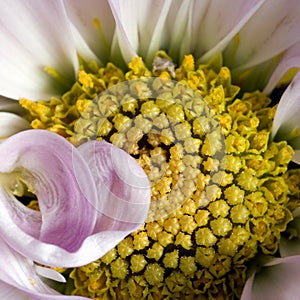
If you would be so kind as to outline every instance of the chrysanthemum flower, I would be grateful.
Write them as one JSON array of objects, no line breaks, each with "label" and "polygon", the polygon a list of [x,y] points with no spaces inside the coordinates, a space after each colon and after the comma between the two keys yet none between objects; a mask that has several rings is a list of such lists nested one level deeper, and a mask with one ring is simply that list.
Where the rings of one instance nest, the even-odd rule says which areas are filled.
[{"label": "chrysanthemum flower", "polygon": [[[244,297],[254,296],[265,297],[272,285],[261,288],[260,281],[266,269],[273,274],[279,270],[281,276],[293,269],[292,261],[299,263],[299,257],[279,258],[282,236],[293,239],[293,212],[299,205],[299,169],[289,170],[291,160],[299,162],[299,82],[299,76],[292,77],[299,66],[300,42],[300,1],[114,1],[53,1],[43,2],[14,0],[0,3],[0,40],[2,47],[0,51],[0,95],[19,100],[28,113],[32,127],[54,131],[78,146],[92,139],[106,140],[126,150],[138,161],[148,175],[152,185],[152,210],[145,225],[124,239],[101,259],[67,272],[74,285],[71,293],[97,299],[233,299],[240,296],[245,285]],[[277,106],[273,103],[280,100],[267,98],[278,83],[291,83]],[[270,256],[276,259],[263,267],[255,265],[256,257]],[[295,292],[291,287],[288,296]],[[22,21],[16,11],[23,16]]]}]

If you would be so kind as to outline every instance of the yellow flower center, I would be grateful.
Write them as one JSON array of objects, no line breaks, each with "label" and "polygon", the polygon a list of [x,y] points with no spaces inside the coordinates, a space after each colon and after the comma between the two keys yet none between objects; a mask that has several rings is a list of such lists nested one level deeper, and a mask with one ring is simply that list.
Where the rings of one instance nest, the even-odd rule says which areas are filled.
[{"label": "yellow flower center", "polygon": [[294,177],[300,178],[299,170],[287,171],[293,150],[286,142],[272,142],[269,137],[275,108],[269,106],[271,100],[260,92],[246,93],[238,98],[239,88],[231,84],[231,72],[216,61],[195,68],[194,59],[188,54],[177,69],[172,62],[163,52],[158,52],[152,71],[147,69],[140,58],[133,58],[126,73],[110,63],[100,69],[95,63],[83,64],[78,76],[78,80],[69,91],[61,97],[35,103],[25,99],[21,99],[22,106],[28,110],[32,128],[43,128],[59,133],[77,146],[91,139],[104,139],[124,149],[137,159],[149,177],[152,188],[152,201],[149,216],[144,226],[126,238],[102,258],[88,265],[72,270],[70,277],[74,280],[74,289],[71,293],[97,299],[233,299],[239,296],[247,278],[247,266],[257,254],[277,254],[281,234],[293,218],[291,211],[299,205],[299,190],[295,185]]}]

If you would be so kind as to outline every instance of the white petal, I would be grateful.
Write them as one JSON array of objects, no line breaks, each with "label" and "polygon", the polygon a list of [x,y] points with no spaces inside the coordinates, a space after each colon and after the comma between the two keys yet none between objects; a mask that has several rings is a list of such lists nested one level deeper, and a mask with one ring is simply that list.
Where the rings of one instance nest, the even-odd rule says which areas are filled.
[{"label": "white petal", "polygon": [[94,60],[97,56],[100,62],[106,62],[109,60],[111,53],[111,47],[115,29],[115,21],[107,0],[88,0],[84,1],[78,0],[64,0],[67,14],[76,30],[72,29],[76,43],[76,47],[80,55],[86,60]]},{"label": "white petal", "polygon": [[8,137],[20,131],[25,130],[30,128],[30,124],[26,120],[19,116],[15,114],[6,112],[0,112],[0,140]]},{"label": "white petal", "polygon": [[32,300],[30,297],[20,290],[2,281],[0,281],[0,298],[6,300],[6,299],[23,300]]},{"label": "white petal", "polygon": [[232,66],[236,72],[241,71],[269,60],[277,55],[281,53],[300,40],[299,30],[300,22],[300,2],[296,0],[284,1],[286,0],[279,0],[275,1],[271,0],[267,0],[239,33],[239,43],[235,53],[234,61]]},{"label": "white petal", "polygon": [[300,292],[300,286],[298,280],[300,273],[300,256],[294,256],[281,259],[275,259],[262,268],[255,276],[253,283],[251,295],[253,299],[269,299],[292,300],[298,300]]},{"label": "white petal", "polygon": [[284,76],[286,72],[292,68],[300,68],[300,41],[285,52],[283,56],[273,72],[263,92],[267,94],[269,94],[278,83],[283,76]]},{"label": "white petal", "polygon": [[[45,284],[39,277],[36,271],[36,267],[33,262],[16,252],[0,239],[0,254],[3,259],[0,266],[0,293],[1,299],[27,300],[32,299],[46,300],[55,299],[67,299],[71,296],[62,295]],[[72,299],[88,299],[83,297],[72,296]],[[11,298],[7,298],[10,294]]]},{"label": "white petal", "polygon": [[65,283],[66,281],[65,277],[60,273],[52,269],[36,265],[35,266],[35,270],[38,275],[43,277],[49,279],[59,282]]},{"label": "white petal", "polygon": [[24,109],[20,106],[18,102],[12,99],[7,98],[5,97],[1,97],[0,95],[0,111],[7,112],[9,112],[21,115],[22,114],[24,114]]},{"label": "white petal", "polygon": [[64,76],[71,84],[75,77],[77,70],[77,58],[68,21],[61,1],[52,1],[43,2],[32,0],[25,1],[13,0],[4,0],[0,2],[0,24],[1,28],[0,35],[0,63],[1,67],[0,72],[0,94],[11,98],[18,99],[21,97],[26,97],[35,100],[43,98],[47,99],[59,92],[57,84],[44,70],[45,67],[52,67]]},{"label": "white petal", "polygon": [[138,55],[144,58],[146,62],[151,62],[156,51],[160,50],[163,43],[166,43],[165,27],[165,23],[169,9],[171,5],[171,1],[155,0],[156,1],[150,0],[143,1],[135,0],[125,1],[113,0],[109,1],[117,26],[117,36],[119,47],[125,61],[128,62],[134,57]]},{"label": "white petal", "polygon": [[[232,0],[226,1],[212,0],[203,19],[200,26],[196,27],[196,31],[193,35],[193,40],[197,42],[195,52],[198,57],[202,55],[200,62],[207,61],[221,52],[248,21],[261,7],[264,1],[265,0],[239,1]],[[199,11],[195,10],[196,14]]]},{"label": "white petal", "polygon": [[168,30],[166,38],[171,37],[170,45],[167,44],[168,51],[172,58],[176,60],[181,60],[185,54],[189,54],[194,52],[196,43],[197,45],[198,43],[200,48],[201,41],[195,37],[196,32],[200,25],[200,23],[208,8],[209,4],[209,0],[198,1],[192,0],[187,0],[183,1],[173,1],[167,20],[167,24],[166,25]]},{"label": "white petal", "polygon": [[[300,120],[299,116],[300,112],[300,72],[295,77],[282,96],[278,106],[276,112],[273,124],[272,133],[272,138],[279,140],[288,140],[295,150],[300,150],[300,136],[296,134],[294,137],[293,132],[294,131],[300,130]],[[295,158],[294,156],[295,161],[300,161],[298,155],[299,154],[297,151]]]}]

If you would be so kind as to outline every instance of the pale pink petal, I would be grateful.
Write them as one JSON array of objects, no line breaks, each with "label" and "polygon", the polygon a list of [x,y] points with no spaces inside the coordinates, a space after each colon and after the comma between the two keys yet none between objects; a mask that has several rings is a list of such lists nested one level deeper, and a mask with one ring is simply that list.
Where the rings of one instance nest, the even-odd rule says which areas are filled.
[{"label": "pale pink petal", "polygon": [[[95,260],[102,256],[133,231],[139,228],[146,219],[150,203],[150,186],[146,175],[137,162],[125,152],[110,144],[103,142],[90,142],[83,145],[79,148],[80,152],[63,138],[49,131],[37,130],[29,130],[17,134],[4,141],[0,146],[0,157],[4,158],[0,165],[0,182],[4,185],[0,187],[0,236],[13,248],[25,256],[44,265],[63,267],[73,267],[83,265]],[[21,178],[37,196],[41,212],[37,212],[25,207],[12,195],[11,180],[19,172]]]},{"label": "pale pink petal", "polygon": [[1,67],[0,72],[0,94],[9,98],[18,99],[22,97],[27,97],[34,100],[42,99],[48,99],[52,96],[61,92],[63,87],[58,85],[44,70],[45,67],[51,67],[58,71],[65,79],[67,83],[72,83],[75,77],[77,71],[78,65],[76,53],[73,43],[72,36],[62,2],[59,0],[51,0],[44,2],[32,0],[25,1],[17,0],[4,0],[0,2],[0,63]]},{"label": "pale pink petal", "polygon": [[[51,251],[61,248],[68,252],[74,252],[81,246],[83,241],[93,232],[97,216],[97,213],[94,208],[97,197],[94,182],[90,170],[81,156],[72,145],[63,138],[48,131],[36,130],[29,130],[17,134],[4,141],[0,146],[0,155],[1,159],[0,170],[2,176],[0,194],[1,200],[0,221],[1,225],[0,234],[11,246],[21,253],[41,263],[55,265],[55,255],[52,259]],[[15,175],[20,177],[36,195],[39,201],[40,212],[33,211],[23,206],[11,193],[11,185],[4,179]],[[74,160],[81,169],[81,178],[74,173]],[[53,248],[50,252],[38,250],[48,246]],[[31,247],[36,247],[37,251],[33,252]],[[81,180],[80,185],[77,180]]]},{"label": "pale pink petal", "polygon": [[80,153],[85,157],[94,177],[99,197],[97,204],[97,210],[99,214],[98,224],[102,222],[102,216],[110,218],[115,223],[113,224],[121,229],[125,226],[129,228],[132,227],[132,231],[141,226],[144,222],[147,216],[149,208],[151,195],[150,188],[150,184],[147,176],[143,170],[134,159],[124,151],[107,142],[99,141],[82,144],[79,148]]}]

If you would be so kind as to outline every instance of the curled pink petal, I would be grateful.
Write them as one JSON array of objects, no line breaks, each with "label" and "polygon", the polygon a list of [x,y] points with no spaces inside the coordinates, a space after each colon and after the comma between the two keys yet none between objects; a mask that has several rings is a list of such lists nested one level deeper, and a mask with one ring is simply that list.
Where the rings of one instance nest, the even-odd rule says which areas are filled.
[{"label": "curled pink petal", "polygon": [[[150,202],[150,187],[147,177],[136,161],[125,152],[108,143],[96,141],[84,144],[78,150],[63,138],[49,131],[37,130],[29,130],[17,134],[4,141],[0,146],[0,156],[2,160],[0,166],[0,217],[0,236],[14,249],[25,256],[44,265],[63,267],[73,267],[86,264],[97,259],[105,254],[130,233],[140,227],[146,219]],[[17,200],[12,193],[12,182],[17,185],[24,181],[39,200],[40,212],[34,211],[26,207]]]},{"label": "curled pink petal", "polygon": [[[42,263],[47,262],[49,253],[33,253],[29,245],[37,243],[44,243],[57,246],[69,252],[74,252],[81,246],[86,237],[93,233],[97,215],[92,203],[97,200],[96,190],[90,170],[81,156],[72,145],[63,138],[48,131],[36,130],[28,130],[13,136],[3,142],[0,146],[0,154],[1,160],[0,171],[2,175],[2,182],[16,173],[36,195],[39,201],[40,212],[33,211],[23,206],[11,193],[9,184],[5,182],[0,189],[1,224],[0,235],[4,237],[13,248],[27,256]],[[73,167],[73,160],[80,165],[83,183],[79,186]]]},{"label": "curled pink petal", "polygon": [[101,224],[101,216],[103,215],[112,219],[116,222],[132,224],[136,229],[143,224],[147,216],[150,202],[150,184],[148,179],[142,168],[138,165],[136,161],[124,151],[109,143],[101,141],[82,144],[79,148],[80,153],[86,158],[95,180],[99,199],[96,207],[99,214],[99,221]]}]

